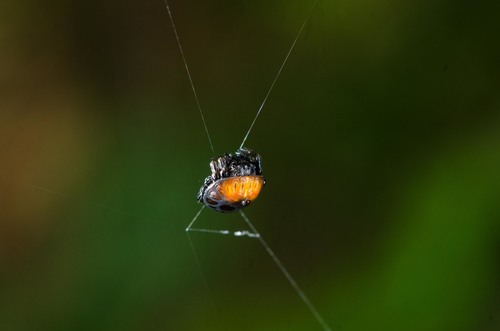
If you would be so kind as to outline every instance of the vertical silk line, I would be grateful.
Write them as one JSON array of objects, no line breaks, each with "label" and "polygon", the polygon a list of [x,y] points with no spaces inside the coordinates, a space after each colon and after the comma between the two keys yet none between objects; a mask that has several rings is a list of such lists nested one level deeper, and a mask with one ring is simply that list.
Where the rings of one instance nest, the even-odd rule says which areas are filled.
[{"label": "vertical silk line", "polygon": [[178,47],[180,51],[183,61],[190,83],[197,105],[204,127],[214,158],[215,156],[215,152],[214,148],[209,131],[207,126],[206,121],[201,108],[199,100],[193,81],[184,53],[177,31],[167,0],[164,0],[165,4],[170,20],[176,39]]},{"label": "vertical silk line", "polygon": [[300,36],[310,17],[317,2],[317,0],[315,0],[309,12],[299,30],[297,34],[280,67],[274,79],[263,100],[245,136],[244,137],[242,142],[239,148],[241,149],[244,145],[250,133],[266,102],[270,94],[274,87],[276,82],[282,71]]},{"label": "vertical silk line", "polygon": [[191,249],[193,254],[198,271],[202,279],[204,288],[209,300],[212,311],[214,317],[217,317],[218,313],[212,297],[211,291],[209,287],[200,261],[194,245],[190,236],[189,231],[193,231],[192,226],[205,208],[205,205],[203,205],[196,214],[193,219],[185,230],[189,243]]},{"label": "vertical silk line", "polygon": [[256,237],[260,242],[261,244],[283,274],[289,282],[297,294],[299,296],[318,322],[322,327],[324,331],[332,331],[321,315],[306,295],[304,291],[300,287],[279,259],[254,226],[250,220],[243,211],[239,210],[241,215],[247,224],[251,231],[258,235]]}]

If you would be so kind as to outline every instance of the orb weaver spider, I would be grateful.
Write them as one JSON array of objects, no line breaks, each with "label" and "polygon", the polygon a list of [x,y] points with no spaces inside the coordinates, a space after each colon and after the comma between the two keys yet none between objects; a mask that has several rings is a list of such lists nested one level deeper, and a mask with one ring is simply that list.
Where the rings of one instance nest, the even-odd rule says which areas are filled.
[{"label": "orb weaver spider", "polygon": [[211,175],[206,178],[198,194],[197,198],[198,202],[202,203],[208,207],[220,212],[226,213],[236,211],[249,205],[251,201],[255,200],[258,196],[265,182],[262,173],[261,156],[247,148],[240,148],[234,153],[230,154],[226,154],[210,161]]}]

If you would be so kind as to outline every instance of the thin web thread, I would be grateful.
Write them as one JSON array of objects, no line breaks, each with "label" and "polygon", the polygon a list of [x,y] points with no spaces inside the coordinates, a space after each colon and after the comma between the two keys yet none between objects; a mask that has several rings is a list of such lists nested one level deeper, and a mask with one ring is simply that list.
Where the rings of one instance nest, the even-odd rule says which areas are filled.
[{"label": "thin web thread", "polygon": [[279,269],[284,275],[287,279],[298,295],[302,300],[313,315],[325,331],[331,331],[331,329],[318,311],[308,298],[305,293],[300,287],[273,251],[260,234],[253,225],[249,218],[240,209],[240,213],[250,229],[256,234],[258,239],[268,254],[273,260]]},{"label": "thin web thread", "polygon": [[293,42],[285,57],[285,58],[280,67],[269,89],[266,94],[264,99],[259,108],[239,148],[242,149],[249,135],[252,130],[254,125],[262,110],[270,94],[274,87],[276,82],[282,71],[300,36],[311,15],[316,4],[318,0],[315,0],[306,18],[300,28],[298,33]]},{"label": "thin web thread", "polygon": [[180,51],[183,61],[190,83],[197,105],[206,133],[212,152],[215,158],[215,152],[213,144],[209,132],[203,112],[201,108],[199,100],[193,81],[184,53],[183,48],[182,48],[175,24],[168,4],[167,0],[164,0],[165,4],[171,23],[176,39],[178,47]]},{"label": "thin web thread", "polygon": [[215,234],[224,235],[231,235],[239,237],[244,237],[244,236],[252,238],[256,238],[261,235],[260,234],[246,230],[231,231],[229,230],[206,229],[202,228],[194,228],[192,227],[193,225],[200,215],[205,207],[205,205],[203,205],[194,217],[185,230],[187,232],[199,232]]},{"label": "thin web thread", "polygon": [[202,207],[200,209],[189,224],[187,228],[185,230],[186,232],[191,231],[191,228],[192,226],[200,215],[204,209],[205,207],[205,205],[202,205]]},{"label": "thin web thread", "polygon": [[189,241],[195,257],[197,265],[200,269],[200,273],[203,279],[204,285],[208,294],[210,295],[210,291],[202,270],[196,251],[189,235],[189,232],[200,232],[224,235],[245,236],[252,238],[257,238],[268,254],[275,263],[278,268],[283,274],[301,299],[320,325],[321,325],[324,331],[332,331],[332,330],[312,303],[303,290],[302,290],[283,264],[253,225],[253,224],[243,211],[239,210],[242,217],[251,231],[243,230],[239,231],[217,230],[198,228],[194,228],[192,227],[206,206],[204,204],[194,217],[186,229]]},{"label": "thin web thread", "polygon": [[186,234],[188,238],[189,244],[193,253],[198,270],[203,281],[203,284],[209,300],[213,315],[217,317],[217,310],[212,297],[211,292],[205,277],[202,266],[195,248],[189,233],[191,225],[194,224],[194,223],[201,213],[205,207],[205,205],[203,205],[195,216],[186,230]]}]

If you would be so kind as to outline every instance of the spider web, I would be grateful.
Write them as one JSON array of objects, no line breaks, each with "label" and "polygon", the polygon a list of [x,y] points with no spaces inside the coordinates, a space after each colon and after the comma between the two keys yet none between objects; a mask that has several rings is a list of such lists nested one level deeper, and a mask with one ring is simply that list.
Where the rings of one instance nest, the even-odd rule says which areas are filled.
[{"label": "spider web", "polygon": [[[258,239],[260,243],[290,284],[323,329],[327,331],[331,329],[313,304],[277,256],[254,226],[250,220],[242,210],[238,210],[240,214],[247,226],[249,230],[238,230],[234,231],[223,229],[217,229],[197,228],[193,227],[206,206],[202,206],[187,227],[186,232],[194,255],[205,285],[207,292],[210,293],[195,247],[189,235],[189,232],[198,232],[222,235],[230,235],[238,237],[246,237]],[[303,22],[284,58],[274,78],[243,139],[239,148],[243,147],[263,109],[274,87],[294,48],[316,5],[317,0],[315,0],[309,12]],[[169,16],[176,40],[190,84],[203,124],[212,151],[215,155],[215,151],[211,138],[194,84],[174,20],[167,0],[165,0],[165,6]]]}]

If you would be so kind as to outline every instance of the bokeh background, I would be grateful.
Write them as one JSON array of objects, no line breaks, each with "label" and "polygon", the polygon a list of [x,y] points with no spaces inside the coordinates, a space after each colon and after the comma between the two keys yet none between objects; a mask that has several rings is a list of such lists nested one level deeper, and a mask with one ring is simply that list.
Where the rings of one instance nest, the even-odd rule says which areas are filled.
[{"label": "bokeh background", "polygon": [[[500,38],[498,1],[319,1],[246,145],[261,153],[267,184],[257,202],[246,210],[248,215],[334,330],[500,330]],[[163,1],[65,1],[3,0],[0,7],[0,330],[322,330],[256,239],[193,233],[191,238],[200,263],[199,269],[184,230],[200,207],[194,200],[212,157]],[[278,68],[313,2],[303,0],[273,1],[171,0],[170,4],[217,154],[236,150]],[[204,211],[197,224],[201,228],[245,229],[240,217]]]}]

